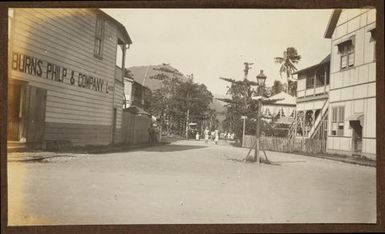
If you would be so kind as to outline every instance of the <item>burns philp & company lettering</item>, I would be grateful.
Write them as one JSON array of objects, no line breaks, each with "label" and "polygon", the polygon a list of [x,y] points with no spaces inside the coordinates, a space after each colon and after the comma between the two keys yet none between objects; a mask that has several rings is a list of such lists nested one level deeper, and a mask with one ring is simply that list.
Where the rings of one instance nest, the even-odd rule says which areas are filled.
[{"label": "burns philp & company lettering", "polygon": [[29,56],[14,52],[12,55],[12,69],[15,70],[28,74],[41,77],[42,75],[42,69],[43,61],[39,59]]},{"label": "burns philp & company lettering", "polygon": [[49,79],[60,82],[64,82],[63,81],[67,73],[67,69],[51,63],[47,63],[46,78]]},{"label": "burns philp & company lettering", "polygon": [[78,86],[81,87],[94,90],[102,93],[104,82],[102,79],[90,76],[84,75],[86,74],[79,73],[78,76]]},{"label": "burns philp & company lettering", "polygon": [[[76,77],[77,79],[77,86],[83,88],[93,90],[99,92],[103,92],[108,93],[108,83],[103,80],[103,79],[84,74],[61,66],[50,62],[47,62],[31,56],[25,55],[21,53],[13,52],[12,55],[12,69],[20,72],[54,81],[71,85],[76,85]],[[43,75],[43,71],[45,71],[45,75]]]}]

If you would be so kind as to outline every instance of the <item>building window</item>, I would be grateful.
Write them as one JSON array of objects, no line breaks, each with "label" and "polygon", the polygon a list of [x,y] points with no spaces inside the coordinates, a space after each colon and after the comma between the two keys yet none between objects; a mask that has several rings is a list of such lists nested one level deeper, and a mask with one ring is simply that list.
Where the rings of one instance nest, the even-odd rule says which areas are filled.
[{"label": "building window", "polygon": [[314,77],[312,76],[307,76],[306,79],[306,89],[314,88]]},{"label": "building window", "polygon": [[344,106],[340,106],[338,107],[333,107],[332,110],[332,124],[331,135],[336,136],[343,136],[344,126]]},{"label": "building window", "polygon": [[104,32],[105,22],[102,16],[97,16],[96,22],[95,33],[95,39],[94,50],[94,54],[96,57],[101,59],[103,56],[103,45],[104,39],[103,41],[104,36]]},{"label": "building window", "polygon": [[352,39],[350,39],[346,41],[339,44],[338,45],[338,50],[340,54],[340,66],[341,70],[344,69],[354,66],[354,47]]},{"label": "building window", "polygon": [[117,45],[116,54],[116,66],[120,68],[123,68],[123,47],[124,45],[118,43]]}]

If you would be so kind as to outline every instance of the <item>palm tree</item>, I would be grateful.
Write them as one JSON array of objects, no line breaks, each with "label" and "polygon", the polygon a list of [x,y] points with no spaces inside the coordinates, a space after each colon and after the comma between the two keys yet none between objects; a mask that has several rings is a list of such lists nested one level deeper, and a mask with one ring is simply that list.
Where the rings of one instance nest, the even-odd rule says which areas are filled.
[{"label": "palm tree", "polygon": [[282,77],[283,72],[286,76],[288,85],[288,93],[292,95],[296,95],[296,82],[293,78],[291,74],[298,70],[297,69],[294,64],[298,63],[301,58],[297,51],[294,47],[288,47],[283,53],[283,57],[274,57],[275,63],[281,64],[280,70],[279,70],[281,77]]}]

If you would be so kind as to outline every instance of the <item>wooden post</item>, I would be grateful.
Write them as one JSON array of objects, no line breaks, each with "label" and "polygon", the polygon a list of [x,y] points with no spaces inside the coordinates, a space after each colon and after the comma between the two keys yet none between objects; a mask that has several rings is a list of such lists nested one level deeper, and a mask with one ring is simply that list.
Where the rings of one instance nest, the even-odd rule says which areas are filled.
[{"label": "wooden post", "polygon": [[260,162],[260,157],[259,153],[260,145],[260,120],[261,104],[262,104],[261,100],[258,100],[258,108],[256,124],[256,139],[255,150],[254,161],[255,159],[258,165]]},{"label": "wooden post", "polygon": [[189,109],[187,109],[186,118],[186,134],[185,132],[186,136],[186,139],[188,139],[188,135],[189,125]]},{"label": "wooden post", "polygon": [[325,66],[324,75],[324,93],[326,93],[326,87],[327,83],[326,85],[327,75],[327,69]]},{"label": "wooden post", "polygon": [[246,146],[245,145],[245,141],[244,143],[245,139],[245,124],[246,118],[243,118],[243,130],[242,143],[242,147]]},{"label": "wooden post", "polygon": [[314,90],[313,95],[314,97],[316,94],[316,86],[317,76],[316,78],[317,74],[317,71],[314,72],[313,85],[314,89],[312,90]]},{"label": "wooden post", "polygon": [[296,138],[297,134],[298,121],[297,116],[297,112],[298,111],[294,110],[295,116],[294,114],[294,119],[295,123],[293,124],[295,125],[294,128],[295,126],[294,133],[294,138]]}]

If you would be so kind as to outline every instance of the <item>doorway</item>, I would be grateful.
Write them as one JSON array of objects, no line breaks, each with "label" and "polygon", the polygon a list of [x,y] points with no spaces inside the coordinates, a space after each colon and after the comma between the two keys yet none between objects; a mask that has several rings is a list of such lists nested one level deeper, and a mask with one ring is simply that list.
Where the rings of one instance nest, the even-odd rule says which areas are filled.
[{"label": "doorway", "polygon": [[8,133],[7,140],[12,141],[19,141],[25,139],[26,135],[25,129],[25,125],[26,121],[25,122],[26,104],[26,86],[21,83],[11,83],[8,87]]},{"label": "doorway", "polygon": [[14,141],[24,143],[28,143],[32,146],[40,146],[43,142],[44,138],[45,124],[46,100],[46,95],[47,91],[44,89],[27,85],[27,82],[22,82],[11,80],[8,87],[8,115],[7,128],[8,132],[7,137],[7,141]]},{"label": "doorway", "polygon": [[352,141],[352,149],[354,153],[361,153],[362,151],[362,128],[361,124],[359,120],[353,120],[349,122],[353,130]]}]

